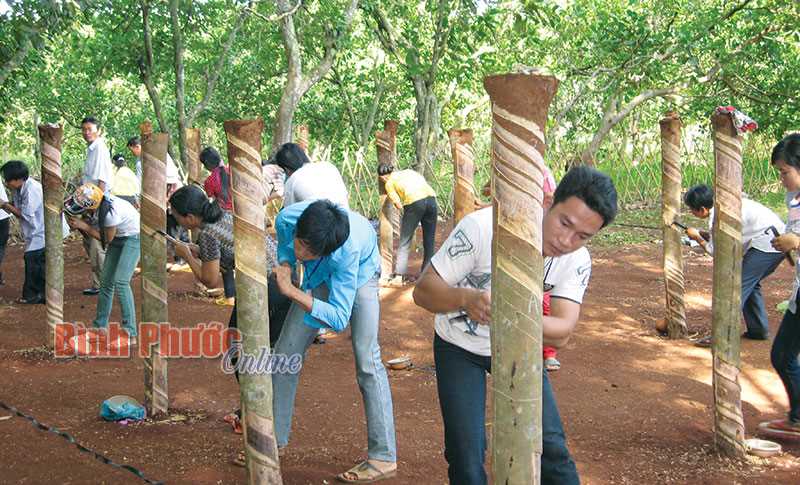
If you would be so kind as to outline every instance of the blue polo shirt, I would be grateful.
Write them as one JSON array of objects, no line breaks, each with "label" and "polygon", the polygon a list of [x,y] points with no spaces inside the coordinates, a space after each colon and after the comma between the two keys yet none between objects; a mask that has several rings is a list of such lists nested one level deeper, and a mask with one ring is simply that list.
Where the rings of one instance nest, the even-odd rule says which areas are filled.
[{"label": "blue polo shirt", "polygon": [[[338,333],[348,326],[354,302],[356,291],[379,272],[380,258],[375,230],[366,218],[358,213],[340,207],[348,216],[350,227],[350,234],[345,243],[330,255],[314,260],[304,262],[304,280],[301,287],[303,291],[311,290],[325,284],[329,291],[328,301],[324,301],[314,298],[311,312],[304,315],[304,323],[313,328],[329,327]],[[294,249],[295,229],[298,218],[314,200],[309,200],[290,205],[280,211],[275,223],[278,244],[277,255],[279,264],[288,263],[294,268],[296,264]]]}]

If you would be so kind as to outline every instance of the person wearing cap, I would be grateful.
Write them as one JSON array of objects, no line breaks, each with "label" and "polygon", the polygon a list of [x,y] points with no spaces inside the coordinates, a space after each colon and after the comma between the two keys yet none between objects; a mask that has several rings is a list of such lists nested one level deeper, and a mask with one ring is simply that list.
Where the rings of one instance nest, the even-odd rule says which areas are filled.
[{"label": "person wearing cap", "polygon": [[115,154],[112,159],[114,165],[113,174],[113,188],[112,192],[115,196],[127,201],[137,208],[139,207],[140,182],[133,170],[128,167],[124,156],[120,154]]},{"label": "person wearing cap", "polygon": [[[102,329],[107,327],[115,292],[119,299],[122,317],[122,327],[130,337],[129,345],[135,345],[138,332],[135,313],[135,305],[130,283],[140,255],[140,219],[138,211],[127,201],[110,194],[106,194],[96,185],[89,183],[80,186],[64,203],[64,209],[71,227],[98,241],[106,252],[106,256],[101,275],[99,297],[93,326]],[[92,227],[79,216],[88,215],[96,216],[98,228]]]},{"label": "person wearing cap", "polygon": [[[82,135],[87,145],[86,159],[84,164],[82,176],[82,183],[91,183],[99,187],[106,193],[112,193],[113,175],[111,155],[104,139],[100,134],[100,123],[95,117],[87,116],[81,122]],[[83,295],[97,295],[99,291],[99,282],[105,256],[105,252],[97,240],[83,233],[83,245],[92,267],[92,279],[91,286],[83,291]],[[97,225],[95,220],[88,220],[88,224],[96,229]]]},{"label": "person wearing cap", "polygon": [[30,177],[28,168],[24,162],[11,159],[0,168],[6,186],[12,190],[13,205],[6,201],[0,204],[1,209],[16,216],[19,220],[24,242],[24,254],[25,276],[23,287],[22,297],[17,303],[28,304],[45,304],[45,237],[43,191],[40,182]]}]

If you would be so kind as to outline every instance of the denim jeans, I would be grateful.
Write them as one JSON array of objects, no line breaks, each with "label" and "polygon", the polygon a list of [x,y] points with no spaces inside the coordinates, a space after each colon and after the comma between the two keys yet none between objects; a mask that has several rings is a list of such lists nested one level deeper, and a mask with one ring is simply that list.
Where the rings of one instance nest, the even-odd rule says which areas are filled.
[{"label": "denim jeans", "polygon": [[[448,463],[448,474],[451,485],[487,485],[487,476],[484,466],[486,443],[485,433],[486,375],[491,369],[491,357],[474,354],[448,342],[435,335],[433,346],[437,380],[437,386],[445,433],[445,457]],[[542,426],[543,453],[541,459],[541,484],[575,485],[580,483],[577,470],[568,450],[562,424],[547,373],[543,372],[542,389]]]},{"label": "denim jeans", "polygon": [[119,299],[122,316],[122,327],[132,336],[137,336],[137,327],[135,313],[135,303],[130,285],[130,281],[140,257],[140,244],[139,235],[134,236],[116,237],[108,244],[100,283],[100,289],[94,326],[103,328],[107,326],[112,307],[115,291]]},{"label": "denim jeans", "polygon": [[764,252],[751,247],[744,255],[742,266],[742,294],[741,298],[742,310],[748,334],[751,338],[760,338],[767,339],[769,335],[768,317],[761,292],[761,281],[771,275],[784,259],[784,254]]},{"label": "denim jeans", "polygon": [[423,259],[420,272],[426,267],[433,255],[434,249],[438,209],[436,198],[432,196],[420,200],[408,205],[404,206],[401,222],[399,242],[396,261],[395,274],[405,275],[408,268],[408,259],[414,233],[418,225],[422,224],[423,242]]},{"label": "denim jeans", "polygon": [[231,298],[235,297],[236,293],[235,280],[235,272],[233,268],[229,269],[224,269],[220,268],[223,284],[224,294],[225,298]]},{"label": "denim jeans", "polygon": [[[396,446],[392,399],[386,370],[381,359],[378,337],[380,317],[380,308],[378,284],[378,274],[357,290],[350,320],[357,379],[364,403],[368,435],[368,458],[392,462],[396,462]],[[299,374],[287,373],[275,373],[272,378],[273,386],[273,407],[277,443],[280,448],[288,444]],[[275,353],[289,356],[300,353],[305,359],[305,353],[319,330],[308,326],[303,322],[305,311],[296,303],[292,303],[275,347]],[[312,290],[313,297],[324,300],[327,296],[327,288],[323,286]]]},{"label": "denim jeans", "polygon": [[774,368],[782,380],[789,399],[790,408],[789,419],[796,423],[800,423],[800,316],[788,310],[785,313],[773,343],[771,351],[771,361]]}]

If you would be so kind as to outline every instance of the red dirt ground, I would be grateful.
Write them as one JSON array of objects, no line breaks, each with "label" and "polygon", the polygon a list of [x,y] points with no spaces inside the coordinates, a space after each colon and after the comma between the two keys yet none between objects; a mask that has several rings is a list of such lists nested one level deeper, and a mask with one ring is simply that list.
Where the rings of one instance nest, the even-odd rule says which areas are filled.
[{"label": "red dirt ground", "polygon": [[[559,355],[563,366],[552,378],[571,449],[585,484],[730,483],[766,484],[800,482],[800,444],[784,443],[786,454],[745,464],[718,458],[712,451],[712,397],[709,350],[659,338],[652,327],[663,314],[663,293],[658,244],[621,248],[593,248],[594,272],[577,333]],[[169,483],[202,484],[246,483],[244,470],[229,464],[242,442],[220,418],[238,405],[238,392],[234,379],[221,373],[219,360],[174,360],[170,362],[170,395],[173,412],[191,416],[191,423],[151,423],[125,427],[99,419],[99,403],[118,393],[143,398],[142,360],[56,360],[20,350],[40,346],[46,333],[45,307],[9,304],[19,296],[23,273],[21,248],[10,248],[3,268],[7,283],[0,291],[0,400],[74,435],[79,442],[106,455],[114,461],[139,467],[149,478]],[[310,349],[298,393],[295,425],[290,445],[282,461],[284,484],[335,483],[335,475],[365,457],[366,437],[361,398],[355,381],[349,339],[343,335]],[[410,289],[384,289],[381,340],[384,360],[401,355],[412,356],[416,369],[390,372],[394,400],[399,454],[399,477],[383,483],[443,484],[447,481],[441,422],[432,367],[432,316],[413,304]],[[58,436],[35,429],[26,420],[15,418],[0,420],[0,483],[141,483],[133,474],[102,464]],[[769,364],[769,342],[742,342],[742,405],[748,436],[754,432],[759,421],[780,417],[787,406],[785,392]],[[192,275],[181,273],[170,276],[170,313],[173,323],[187,326],[215,320],[227,323],[229,310],[192,295]],[[79,243],[70,243],[66,249],[65,319],[91,322],[96,299],[79,294],[88,282],[88,267]],[[710,320],[711,259],[692,255],[687,262],[687,317],[693,329],[708,331]],[[773,333],[781,318],[774,305],[788,296],[792,274],[785,264],[766,282],[765,291]]]}]

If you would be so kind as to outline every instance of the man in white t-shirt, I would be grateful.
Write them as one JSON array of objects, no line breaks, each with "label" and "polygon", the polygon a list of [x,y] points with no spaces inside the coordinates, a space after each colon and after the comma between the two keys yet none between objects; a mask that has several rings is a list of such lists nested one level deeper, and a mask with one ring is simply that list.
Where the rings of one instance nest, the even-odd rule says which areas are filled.
[{"label": "man in white t-shirt", "polygon": [[[422,275],[413,293],[414,300],[420,306],[436,314],[434,348],[438,392],[445,430],[445,453],[451,485],[483,485],[488,482],[484,467],[485,429],[486,373],[491,371],[490,323],[491,319],[491,280],[492,208],[486,208],[466,216],[454,229]],[[617,209],[617,194],[610,177],[592,168],[581,166],[572,169],[562,180],[555,192],[552,205],[543,216],[544,289],[551,292],[550,314],[542,317],[544,345],[560,347],[566,343],[578,321],[583,295],[590,277],[591,261],[587,250],[583,247],[590,238],[614,219]],[[542,483],[571,485],[580,483],[576,468],[568,450],[561,421],[547,374],[543,372],[542,398],[543,406],[543,453],[541,459]]]},{"label": "man in white t-shirt", "polygon": [[299,145],[292,143],[286,143],[279,148],[274,157],[275,163],[285,171],[287,178],[284,187],[284,207],[307,200],[327,199],[344,208],[349,209],[348,193],[341,175],[336,166],[328,162],[311,163],[305,153]]},{"label": "man in white t-shirt", "polygon": [[[113,178],[113,166],[110,152],[103,138],[100,134],[100,122],[92,116],[86,116],[81,123],[82,135],[87,144],[86,158],[82,175],[82,183],[91,183],[99,187],[107,194],[111,194]],[[83,291],[83,295],[95,295],[99,293],[100,280],[105,257],[105,250],[97,240],[88,236],[85,232],[81,231],[83,238],[83,245],[91,264],[92,270],[92,285]],[[96,220],[87,219],[88,224],[93,227],[97,226]]]},{"label": "man in white t-shirt", "polygon": [[[772,210],[753,200],[743,198],[741,207],[743,255],[741,282],[741,306],[747,330],[743,333],[742,337],[755,340],[767,340],[769,336],[768,318],[761,290],[761,282],[774,272],[784,258],[784,254],[772,247],[771,242],[778,234],[783,234],[785,226],[782,220]],[[689,237],[705,247],[708,252],[713,254],[713,242],[711,236],[714,219],[714,194],[709,186],[701,184],[690,188],[684,196],[684,201],[694,216],[703,219],[709,219],[709,231],[700,231],[690,227],[686,232]],[[711,341],[709,337],[699,341],[703,344],[710,345]]]}]

